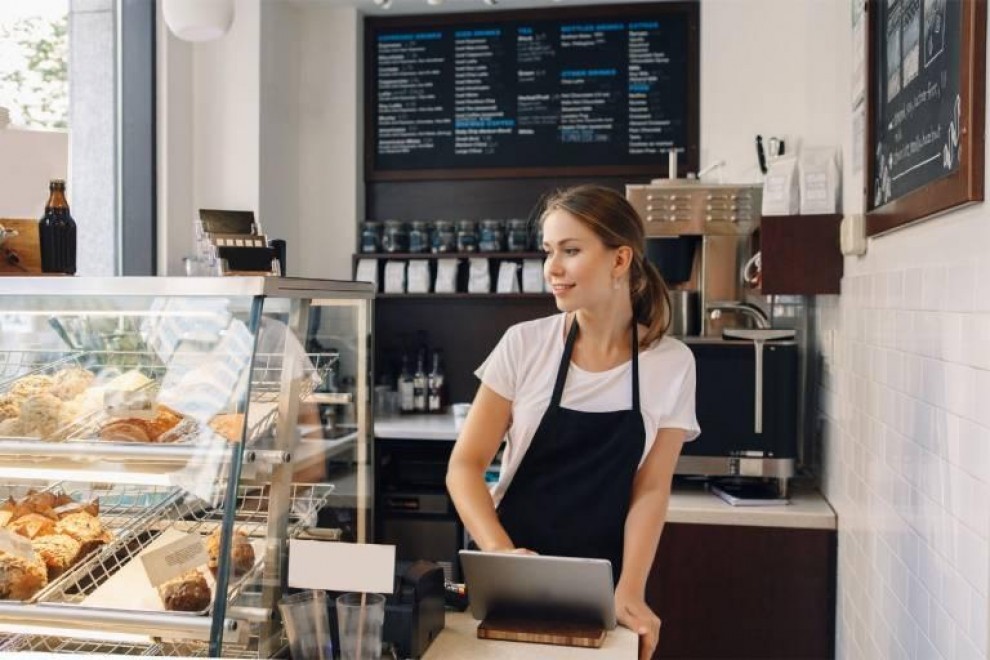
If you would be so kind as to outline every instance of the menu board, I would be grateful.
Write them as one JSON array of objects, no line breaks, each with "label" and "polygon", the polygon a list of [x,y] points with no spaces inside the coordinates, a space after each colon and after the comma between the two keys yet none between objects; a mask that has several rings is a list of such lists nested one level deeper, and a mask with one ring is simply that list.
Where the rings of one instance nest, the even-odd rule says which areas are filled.
[{"label": "menu board", "polygon": [[416,172],[420,178],[432,171],[440,178],[454,171],[460,176],[484,170],[551,175],[557,170],[613,173],[666,171],[668,152],[676,149],[684,166],[697,166],[698,14],[697,3],[664,3],[656,4],[508,12],[367,20],[368,174]]},{"label": "menu board", "polygon": [[958,0],[887,0],[875,4],[876,17],[872,24],[874,105],[872,142],[873,176],[870,208],[875,208],[902,197],[956,171],[960,165],[960,127],[962,104],[960,84],[960,46],[962,39],[962,3]]}]

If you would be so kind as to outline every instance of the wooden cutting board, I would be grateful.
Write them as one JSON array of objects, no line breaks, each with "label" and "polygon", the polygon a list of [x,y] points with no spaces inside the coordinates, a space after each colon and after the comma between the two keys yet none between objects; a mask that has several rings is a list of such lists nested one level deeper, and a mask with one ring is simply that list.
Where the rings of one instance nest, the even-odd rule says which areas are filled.
[{"label": "wooden cutting board", "polygon": [[33,219],[22,219],[0,218],[0,225],[6,229],[16,231],[18,235],[7,237],[0,245],[0,275],[25,275],[42,274],[40,240],[38,226],[38,221]]},{"label": "wooden cutting board", "polygon": [[603,645],[607,631],[600,625],[561,621],[543,621],[528,619],[518,619],[498,617],[488,617],[477,627],[477,637],[484,639],[514,641],[589,648],[599,648]]}]

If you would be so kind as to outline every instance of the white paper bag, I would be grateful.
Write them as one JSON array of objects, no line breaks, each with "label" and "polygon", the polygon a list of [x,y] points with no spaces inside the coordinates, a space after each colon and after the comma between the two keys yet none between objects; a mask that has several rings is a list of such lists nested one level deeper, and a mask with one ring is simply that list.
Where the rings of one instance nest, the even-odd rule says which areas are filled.
[{"label": "white paper bag", "polygon": [[528,259],[523,262],[522,275],[522,291],[529,293],[539,293],[544,291],[544,286],[543,265],[542,261],[534,259]]},{"label": "white paper bag", "polygon": [[807,148],[802,151],[799,158],[800,204],[800,214],[834,214],[838,211],[840,184],[840,177],[834,148]]},{"label": "white paper bag", "polygon": [[490,293],[491,290],[488,258],[471,258],[469,262],[468,293]]},{"label": "white paper bag", "polygon": [[408,279],[407,291],[410,293],[429,293],[430,280],[429,267],[429,262],[424,260],[413,260],[409,262],[407,275]]},{"label": "white paper bag", "polygon": [[504,261],[500,263],[497,284],[497,293],[515,293],[519,292],[518,270],[519,266],[516,262],[510,261]]},{"label": "white paper bag", "polygon": [[358,263],[354,280],[373,283],[377,292],[379,289],[377,260],[371,259],[360,259]]},{"label": "white paper bag", "polygon": [[458,259],[439,259],[437,262],[437,269],[434,290],[435,293],[456,293],[458,263]]},{"label": "white paper bag", "polygon": [[780,158],[772,162],[765,178],[762,200],[762,215],[766,216],[779,215],[797,215],[800,210],[799,186],[796,157],[790,156]]},{"label": "white paper bag", "polygon": [[402,261],[389,261],[385,267],[385,274],[384,293],[405,293],[406,262]]}]

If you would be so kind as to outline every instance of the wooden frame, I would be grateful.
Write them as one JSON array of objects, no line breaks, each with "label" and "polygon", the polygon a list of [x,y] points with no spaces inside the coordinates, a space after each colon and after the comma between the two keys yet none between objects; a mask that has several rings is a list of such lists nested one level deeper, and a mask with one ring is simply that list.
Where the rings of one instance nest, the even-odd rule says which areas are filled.
[{"label": "wooden frame", "polygon": [[935,215],[961,205],[984,200],[984,144],[987,0],[945,0],[958,5],[961,12],[961,38],[958,62],[952,63],[959,68],[959,93],[958,166],[951,173],[932,180],[912,190],[878,205],[874,203],[877,192],[877,155],[876,114],[879,110],[880,79],[878,48],[880,44],[876,34],[880,27],[880,3],[888,0],[869,0],[867,6],[867,140],[865,146],[866,179],[864,185],[867,236],[874,236]]},{"label": "wooden frame", "polygon": [[[385,27],[389,28],[420,26],[426,23],[436,26],[527,20],[566,19],[575,17],[590,18],[629,18],[654,15],[658,12],[683,13],[688,17],[688,94],[685,132],[687,141],[686,153],[679,154],[678,173],[683,177],[689,171],[697,171],[699,166],[700,80],[700,0],[682,0],[673,2],[581,6],[546,9],[527,9],[508,11],[386,17],[366,17],[364,23],[364,63],[373,62],[373,31]],[[559,167],[523,167],[391,170],[376,170],[374,147],[374,114],[377,107],[377,92],[371,83],[374,72],[366,71],[364,77],[364,158],[365,180],[371,182],[483,179],[610,176],[666,176],[667,160],[665,155],[659,156],[656,164]]]}]

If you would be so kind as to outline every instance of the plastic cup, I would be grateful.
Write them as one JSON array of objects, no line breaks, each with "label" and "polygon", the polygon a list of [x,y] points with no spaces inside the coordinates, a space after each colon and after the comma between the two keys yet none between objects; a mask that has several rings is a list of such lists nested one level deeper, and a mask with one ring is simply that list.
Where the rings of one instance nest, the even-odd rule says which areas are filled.
[{"label": "plastic cup", "polygon": [[362,609],[362,593],[348,593],[338,597],[336,602],[341,660],[379,660],[381,656],[383,621],[384,623],[385,599],[384,595],[372,593],[364,594],[365,604]]},{"label": "plastic cup", "polygon": [[289,641],[291,657],[295,659],[316,660],[332,660],[333,656],[326,596],[325,591],[311,590],[284,597],[279,603],[279,607]]}]

